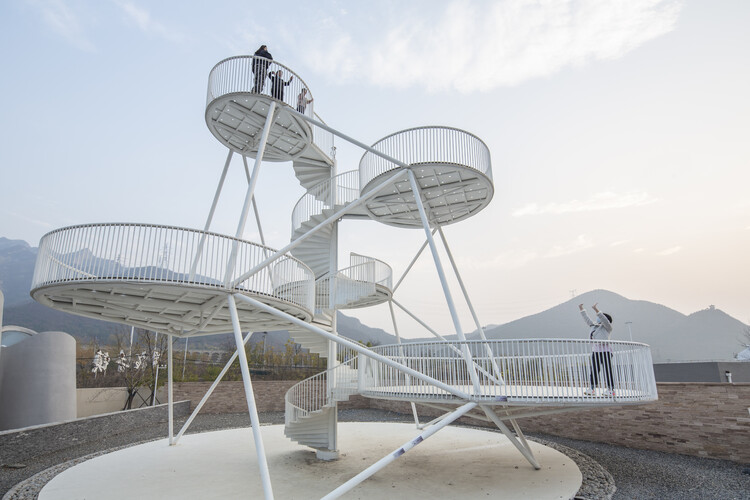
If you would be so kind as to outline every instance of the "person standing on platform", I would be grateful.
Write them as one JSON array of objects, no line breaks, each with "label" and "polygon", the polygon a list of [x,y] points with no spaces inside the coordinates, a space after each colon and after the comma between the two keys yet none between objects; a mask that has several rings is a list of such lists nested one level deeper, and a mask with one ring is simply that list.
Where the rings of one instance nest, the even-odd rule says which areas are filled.
[{"label": "person standing on platform", "polygon": [[584,308],[583,304],[579,304],[579,309],[582,317],[586,323],[590,328],[590,339],[601,341],[593,343],[590,382],[590,388],[584,392],[587,396],[592,396],[596,394],[595,389],[599,382],[599,373],[603,367],[607,386],[607,388],[602,395],[607,396],[614,397],[614,385],[612,367],[612,349],[609,343],[610,337],[612,330],[612,318],[609,314],[600,312],[598,308],[598,303],[595,303],[592,308],[596,314],[598,321],[593,322]]},{"label": "person standing on platform", "polygon": [[290,76],[289,80],[285,82],[282,76],[282,70],[278,69],[275,73],[271,72],[268,76],[271,81],[271,96],[276,99],[283,101],[284,99],[284,87],[290,85],[291,81],[293,80],[293,76]]},{"label": "person standing on platform", "polygon": [[254,86],[251,92],[258,93],[262,93],[264,89],[267,71],[270,63],[273,59],[272,55],[268,51],[266,45],[261,45],[254,55],[252,65],[252,71],[254,75]]},{"label": "person standing on platform", "polygon": [[307,99],[307,89],[303,87],[298,97],[297,111],[304,114],[306,109],[307,104],[311,103],[315,99]]}]

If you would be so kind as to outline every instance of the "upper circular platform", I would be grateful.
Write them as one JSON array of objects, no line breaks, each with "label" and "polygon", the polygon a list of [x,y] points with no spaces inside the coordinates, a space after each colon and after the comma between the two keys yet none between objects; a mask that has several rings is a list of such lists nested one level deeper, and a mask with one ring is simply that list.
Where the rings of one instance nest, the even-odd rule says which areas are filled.
[{"label": "upper circular platform", "polygon": [[[489,150],[481,139],[463,130],[447,127],[428,126],[409,129],[392,134],[373,144],[373,148],[411,167],[416,176],[427,217],[431,225],[446,225],[463,220],[477,213],[489,204],[494,193]],[[415,199],[408,178],[401,178],[390,185],[365,204],[371,218],[390,225],[402,227],[421,227],[422,224]],[[371,152],[366,152],[361,159],[359,165],[361,193],[366,194],[402,167]]]},{"label": "upper circular platform", "polygon": [[[214,66],[209,75],[205,118],[209,129],[220,142],[232,150],[246,156],[255,157],[271,103],[275,102],[277,107],[263,159],[269,161],[288,161],[299,157],[313,140],[314,131],[305,121],[290,110],[300,110],[305,116],[314,117],[313,103],[306,104],[304,108],[297,108],[301,93],[305,89],[305,101],[312,99],[312,94],[303,80],[287,67],[274,61],[254,56],[237,56],[223,60]],[[281,74],[275,84],[268,74],[276,75],[280,70]]]},{"label": "upper circular platform", "polygon": [[[178,227],[120,223],[73,226],[52,231],[41,239],[31,290],[34,299],[52,308],[92,318],[121,323],[183,337],[229,332],[233,331],[227,301],[228,294],[241,293],[305,321],[311,321],[314,305],[314,276],[311,270],[297,259],[284,255],[249,277],[242,276],[276,253],[273,249],[242,240],[213,233]],[[236,301],[242,331],[288,329],[292,324],[258,309],[244,301]]]}]

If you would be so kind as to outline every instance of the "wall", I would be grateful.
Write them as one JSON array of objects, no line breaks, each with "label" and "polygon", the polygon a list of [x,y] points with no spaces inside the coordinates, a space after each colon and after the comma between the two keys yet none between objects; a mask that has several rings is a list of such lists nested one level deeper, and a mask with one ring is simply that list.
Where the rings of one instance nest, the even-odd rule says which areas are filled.
[{"label": "wall", "polygon": [[[81,418],[109,413],[123,410],[127,399],[127,388],[123,387],[111,387],[107,388],[80,388],[76,390],[77,417]],[[144,387],[139,389],[139,394],[135,396],[133,403],[134,408],[140,407],[143,403],[150,395],[150,390]],[[167,403],[167,386],[162,386],[157,391],[157,402]],[[176,402],[182,399],[176,398]]]},{"label": "wall", "polygon": [[[528,432],[539,432],[583,440],[603,442],[635,448],[730,460],[750,464],[750,383],[729,384],[711,383],[658,383],[659,401],[646,405],[630,405],[600,409],[577,411],[519,420],[521,427]],[[203,410],[214,413],[247,412],[242,382],[221,382]],[[283,410],[285,393],[294,381],[273,382],[255,381],[253,385],[259,412]],[[410,403],[366,398],[354,395],[348,402],[340,404],[340,408],[375,408],[411,414]],[[175,383],[175,400],[191,399],[194,408],[208,387],[208,383]],[[429,416],[437,416],[436,411],[418,405],[421,421],[427,421]],[[473,419],[462,419],[461,422],[477,425],[489,425]]]},{"label": "wall", "polygon": [[745,383],[750,382],[750,362],[741,362],[703,362],[681,363],[669,363],[655,364],[654,369],[655,377],[658,382],[728,382],[725,374],[728,370],[732,375],[732,382],[737,383]]},{"label": "wall", "polygon": [[[96,443],[106,450],[106,441],[111,435],[163,424],[166,438],[168,413],[167,404],[153,407],[124,411],[93,417],[0,432],[0,453],[3,463],[23,463],[30,458],[53,453],[77,445]],[[189,402],[175,402],[174,409],[175,419],[189,415]]]}]

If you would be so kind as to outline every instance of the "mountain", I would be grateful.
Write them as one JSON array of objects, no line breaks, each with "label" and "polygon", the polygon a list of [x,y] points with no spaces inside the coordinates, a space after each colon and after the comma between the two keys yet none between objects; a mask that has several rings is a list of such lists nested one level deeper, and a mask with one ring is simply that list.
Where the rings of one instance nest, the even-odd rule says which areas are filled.
[{"label": "mountain", "polygon": [[[687,316],[665,306],[645,301],[631,300],[612,292],[604,290],[595,290],[577,296],[566,302],[545,311],[502,325],[485,329],[486,337],[492,339],[535,338],[587,338],[588,328],[581,319],[578,304],[583,303],[592,317],[591,305],[598,302],[600,310],[609,313],[613,318],[612,340],[630,340],[630,331],[633,340],[651,345],[654,363],[685,361],[731,361],[742,346],[738,342],[747,326],[723,312],[713,307]],[[478,332],[472,332],[466,338],[479,339]]]},{"label": "mountain", "polygon": [[[536,338],[587,338],[588,330],[578,313],[578,304],[583,303],[588,309],[594,303],[599,302],[601,310],[613,316],[613,340],[630,340],[630,330],[633,340],[650,344],[654,362],[697,361],[730,361],[743,347],[739,342],[744,336],[747,326],[713,306],[687,316],[665,306],[646,301],[632,300],[607,290],[594,290],[578,296],[564,303],[541,312],[501,325],[491,325],[484,328],[489,339]],[[5,295],[4,324],[13,324],[41,331],[61,330],[67,332],[79,339],[94,338],[105,343],[113,334],[128,331],[127,326],[90,319],[53,310],[32,300],[29,294],[37,251],[25,242],[0,237],[0,288]],[[373,345],[395,344],[395,337],[383,330],[364,325],[356,318],[338,313],[338,333],[348,338]],[[199,348],[225,348],[234,344],[231,334],[191,338],[190,345]],[[257,332],[251,339],[251,343],[263,341],[280,350],[289,338],[287,331],[265,333]],[[478,332],[467,333],[468,339],[479,339]],[[431,339],[410,339],[409,343]],[[455,339],[455,335],[445,337]]]},{"label": "mountain", "polygon": [[23,240],[11,240],[0,236],[0,288],[3,292],[6,308],[32,300],[29,295],[37,252],[37,248],[32,248]]}]

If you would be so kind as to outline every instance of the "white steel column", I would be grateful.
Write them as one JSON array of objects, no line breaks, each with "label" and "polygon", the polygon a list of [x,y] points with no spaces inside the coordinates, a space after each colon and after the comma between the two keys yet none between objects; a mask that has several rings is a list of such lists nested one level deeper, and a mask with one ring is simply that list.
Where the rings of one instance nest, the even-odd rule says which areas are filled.
[{"label": "white steel column", "polygon": [[484,412],[512,443],[523,455],[536,470],[542,469],[536,460],[529,448],[524,447],[512,433],[505,424],[495,413],[491,408],[482,405],[480,406]]},{"label": "white steel column", "polygon": [[[393,294],[397,290],[401,283],[405,278],[417,260],[430,241],[426,240],[425,241],[420,248],[404,272],[401,277],[393,288],[392,290]],[[433,236],[437,230],[433,230],[432,232]]]},{"label": "white steel column", "polygon": [[440,226],[437,228],[453,270],[470,311],[480,336],[484,342],[485,351],[490,360],[496,377],[504,382],[495,358],[489,345],[486,343],[487,339],[484,330],[479,321],[470,299],[467,291],[449,247],[445,236]]},{"label": "white steel column", "polygon": [[470,395],[438,380],[434,378],[396,362],[389,358],[376,353],[358,343],[349,340],[344,337],[339,337],[289,314],[250,297],[245,295],[235,294],[236,299],[246,302],[261,310],[270,314],[284,319],[294,324],[351,349],[356,352],[393,368],[436,387],[463,400],[471,400]]},{"label": "white steel column", "polygon": [[[275,115],[276,105],[275,101],[271,101],[264,126],[259,145],[253,172],[248,187],[240,218],[235,236],[237,240],[242,238],[247,218],[253,197],[259,171],[266,145],[270,129],[275,119]],[[238,243],[235,241],[233,245],[227,268],[225,279],[225,284],[229,287],[232,274],[234,270]]]},{"label": "white steel column", "polygon": [[445,275],[430,228],[429,222],[427,218],[421,198],[421,192],[415,176],[411,169],[407,169],[408,174],[412,190],[419,212],[427,239],[431,250],[438,274],[454,324],[459,341],[462,343],[462,349],[465,361],[476,393],[480,394],[480,386],[478,376],[473,365],[473,360],[464,335],[447,282]]},{"label": "white steel column", "polygon": [[264,493],[266,499],[273,499],[272,487],[264,448],[260,429],[260,425],[251,382],[247,359],[241,334],[239,319],[235,302],[234,296],[230,294],[227,297],[234,333],[245,392],[246,399],[250,416],[257,457]]},{"label": "white steel column", "polygon": [[222,172],[208,216],[204,228],[204,232],[198,245],[193,263],[191,267],[189,280],[192,281],[194,278],[197,266],[200,260],[207,235],[205,233],[209,230],[215,211],[226,177],[231,160],[234,152],[230,149]]},{"label": "white steel column", "polygon": [[355,476],[322,498],[322,500],[331,500],[339,497],[353,488],[392,462],[406,453],[425,440],[475,407],[477,403],[471,402],[463,405],[442,420],[399,448]]},{"label": "white steel column", "polygon": [[[397,325],[394,311],[393,306],[393,299],[388,302],[393,325],[396,338],[398,344],[401,345],[401,339]],[[413,415],[417,428],[419,428],[420,424],[416,406],[414,402],[410,402]],[[403,347],[400,347],[400,353],[403,358]],[[407,379],[407,384],[409,384],[408,377]],[[423,245],[422,249],[425,247]]]},{"label": "white steel column", "polygon": [[307,239],[315,234],[322,228],[327,226],[334,221],[363,204],[371,198],[377,195],[381,189],[387,187],[405,174],[403,170],[386,179],[375,188],[363,196],[339,210],[310,230],[306,232],[301,236],[293,241],[282,249],[277,251],[268,258],[234,280],[231,284],[232,287],[245,280],[267,266],[273,260],[297,247]]},{"label": "white steel column", "polygon": [[[238,350],[236,350],[229,359],[222,370],[204,395],[176,436],[174,440],[174,444],[177,444],[182,435],[186,432],[192,422],[197,415],[229,369],[237,357],[238,355]],[[247,344],[253,332],[248,332],[243,341],[243,346]]]},{"label": "white steel column", "polygon": [[168,372],[168,437],[169,445],[173,445],[174,433],[174,417],[173,406],[174,402],[173,393],[173,340],[172,335],[167,335],[168,345],[168,362],[167,364]]}]

